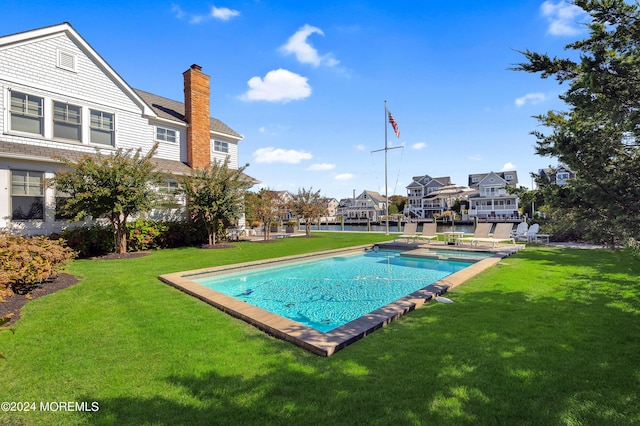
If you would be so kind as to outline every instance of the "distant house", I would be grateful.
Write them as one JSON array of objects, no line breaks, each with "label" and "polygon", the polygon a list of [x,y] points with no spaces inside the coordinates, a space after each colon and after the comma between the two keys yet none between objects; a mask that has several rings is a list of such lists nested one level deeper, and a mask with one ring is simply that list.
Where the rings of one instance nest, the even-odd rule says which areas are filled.
[{"label": "distant house", "polygon": [[448,208],[446,204],[447,200],[443,199],[426,199],[425,197],[434,191],[439,189],[444,186],[452,184],[450,177],[443,177],[433,178],[428,175],[416,176],[412,178],[412,182],[407,187],[407,202],[404,208],[404,216],[409,219],[414,218],[422,219],[433,218],[435,214],[440,214]]},{"label": "distant house", "polygon": [[[210,117],[210,77],[203,73],[199,65],[191,65],[184,73],[184,102],[175,101],[133,88],[67,23],[0,37],[0,162],[0,229],[26,234],[45,234],[56,232],[70,225],[56,215],[56,206],[66,194],[58,194],[44,183],[64,167],[59,158],[78,159],[83,155],[110,155],[117,149],[140,149],[146,154],[156,142],[159,146],[153,160],[159,169],[176,175],[185,174],[196,168],[204,168],[214,161],[228,159],[231,168],[238,168],[238,146],[243,137],[220,120]],[[171,192],[178,188],[176,179],[168,179],[158,191]]]},{"label": "distant house", "polygon": [[326,210],[326,215],[324,219],[325,220],[333,221],[336,220],[337,212],[339,204],[338,200],[335,198],[325,198],[324,201],[324,206]]},{"label": "distant house", "polygon": [[559,185],[565,185],[569,179],[573,178],[577,175],[567,167],[563,165],[559,165],[556,169],[550,168],[541,169],[538,171],[538,175],[543,178],[547,178],[548,182],[553,183]]},{"label": "distant house", "polygon": [[342,216],[345,221],[364,221],[368,220],[374,222],[381,221],[383,216],[386,214],[385,209],[386,208],[385,197],[374,191],[364,190],[358,197],[342,199],[337,208],[337,215]]},{"label": "distant house", "polygon": [[516,187],[518,180],[516,171],[494,173],[469,174],[468,187],[479,190],[477,194],[469,196],[469,215],[471,218],[475,217],[479,219],[514,219],[519,218],[518,205],[518,196],[507,193],[507,187]]}]

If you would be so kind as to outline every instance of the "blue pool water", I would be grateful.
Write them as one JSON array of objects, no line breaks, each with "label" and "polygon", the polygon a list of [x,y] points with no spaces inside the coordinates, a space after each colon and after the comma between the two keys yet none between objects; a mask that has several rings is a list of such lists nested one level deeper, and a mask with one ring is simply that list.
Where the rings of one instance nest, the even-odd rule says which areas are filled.
[{"label": "blue pool water", "polygon": [[345,324],[441,279],[470,265],[468,262],[448,261],[400,256],[400,251],[381,251],[344,255],[229,273],[192,280],[199,284],[300,323],[322,332],[326,332]]}]

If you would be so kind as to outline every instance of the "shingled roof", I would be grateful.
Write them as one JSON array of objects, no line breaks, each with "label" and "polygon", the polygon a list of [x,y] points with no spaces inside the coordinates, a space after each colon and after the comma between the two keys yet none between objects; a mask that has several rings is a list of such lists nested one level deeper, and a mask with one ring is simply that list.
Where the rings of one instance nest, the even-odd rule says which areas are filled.
[{"label": "shingled roof", "polygon": [[[184,103],[176,101],[137,89],[133,89],[153,110],[159,117],[165,119],[181,123],[186,124]],[[211,117],[210,120],[210,125],[211,131],[228,135],[239,140],[243,138],[243,136],[235,131],[218,119]]]}]

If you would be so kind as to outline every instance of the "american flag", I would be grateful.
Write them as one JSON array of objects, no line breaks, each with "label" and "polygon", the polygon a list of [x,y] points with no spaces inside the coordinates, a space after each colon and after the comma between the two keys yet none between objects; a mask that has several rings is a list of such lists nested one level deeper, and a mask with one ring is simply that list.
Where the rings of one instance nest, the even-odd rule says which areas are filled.
[{"label": "american flag", "polygon": [[398,138],[400,137],[400,132],[397,124],[391,112],[389,110],[388,114],[389,118],[389,121],[393,128],[395,133]]}]

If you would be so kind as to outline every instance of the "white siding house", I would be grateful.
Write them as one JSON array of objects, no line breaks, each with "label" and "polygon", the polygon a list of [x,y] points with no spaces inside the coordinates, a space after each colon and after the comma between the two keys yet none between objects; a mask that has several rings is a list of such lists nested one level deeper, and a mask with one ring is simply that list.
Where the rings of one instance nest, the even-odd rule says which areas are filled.
[{"label": "white siding house", "polygon": [[[192,104],[188,112],[183,103],[131,88],[67,22],[57,25],[0,37],[0,229],[27,234],[46,234],[58,231],[70,224],[55,218],[56,194],[44,184],[63,166],[58,158],[78,159],[83,154],[110,154],[119,149],[140,149],[146,154],[157,141],[160,146],[153,160],[160,169],[178,174],[189,173],[193,167],[201,167],[211,161],[229,158],[231,167],[238,168],[238,143],[243,137],[220,121],[209,116],[209,79],[196,64],[185,71],[185,99],[196,88],[188,83],[192,79],[206,80],[206,105]],[[198,125],[206,129],[204,138],[192,132]],[[206,108],[206,119],[198,121],[199,108]]]},{"label": "white siding house", "polygon": [[469,175],[469,187],[478,190],[478,194],[469,196],[469,216],[488,220],[519,220],[518,203],[518,197],[508,193],[507,187],[516,187],[518,179],[516,170],[497,173],[493,172],[480,174],[473,174]]},{"label": "white siding house", "polygon": [[443,177],[433,178],[428,175],[416,176],[412,178],[412,182],[407,187],[407,202],[403,212],[405,217],[411,219],[420,219],[433,218],[436,213],[440,214],[448,208],[447,204],[445,199],[435,199],[425,198],[432,192],[441,188],[446,185],[450,185],[451,181],[450,177]]}]

